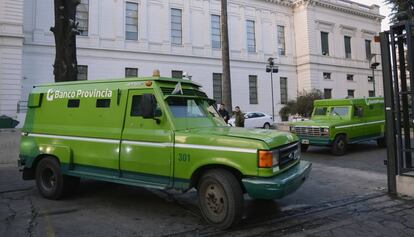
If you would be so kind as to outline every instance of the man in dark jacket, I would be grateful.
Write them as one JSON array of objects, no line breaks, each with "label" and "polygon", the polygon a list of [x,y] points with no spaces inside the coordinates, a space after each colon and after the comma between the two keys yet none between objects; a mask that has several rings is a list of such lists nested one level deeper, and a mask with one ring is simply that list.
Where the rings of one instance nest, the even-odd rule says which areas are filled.
[{"label": "man in dark jacket", "polygon": [[239,106],[236,106],[235,109],[235,113],[234,111],[235,117],[235,126],[238,127],[244,127],[244,122],[245,120],[244,115],[241,111]]},{"label": "man in dark jacket", "polygon": [[228,123],[229,119],[230,119],[228,111],[226,110],[224,106],[226,105],[222,104],[221,104],[218,113],[219,111],[219,113],[226,123]]}]

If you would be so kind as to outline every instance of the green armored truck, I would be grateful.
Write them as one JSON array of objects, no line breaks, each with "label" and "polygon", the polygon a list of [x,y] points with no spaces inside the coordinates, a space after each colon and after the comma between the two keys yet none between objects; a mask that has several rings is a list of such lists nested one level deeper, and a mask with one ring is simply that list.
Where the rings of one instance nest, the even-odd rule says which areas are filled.
[{"label": "green armored truck", "polygon": [[220,228],[228,228],[242,219],[245,192],[253,199],[272,199],[281,198],[293,192],[300,187],[310,172],[311,164],[301,159],[299,138],[295,134],[267,130],[236,128],[227,126],[214,107],[214,102],[201,90],[199,85],[189,80],[155,77],[97,81],[69,82],[35,86],[29,97],[28,110],[21,139],[19,164],[22,168],[24,180],[35,179],[40,194],[49,199],[59,199],[70,193],[79,183],[80,178],[84,178],[157,189],[176,189],[184,192],[193,188],[197,189],[201,213],[207,222]]},{"label": "green armored truck", "polygon": [[306,151],[310,145],[321,146],[331,146],[331,150],[334,155],[342,155],[346,153],[346,149],[348,144],[356,143],[369,140],[376,140],[380,147],[385,147],[385,140],[384,136],[385,126],[384,101],[383,98],[377,97],[375,98],[345,99],[334,99],[316,100],[314,103],[314,109],[312,115],[311,120],[305,121],[295,122],[290,125],[290,131],[300,137],[302,146],[302,151]]}]

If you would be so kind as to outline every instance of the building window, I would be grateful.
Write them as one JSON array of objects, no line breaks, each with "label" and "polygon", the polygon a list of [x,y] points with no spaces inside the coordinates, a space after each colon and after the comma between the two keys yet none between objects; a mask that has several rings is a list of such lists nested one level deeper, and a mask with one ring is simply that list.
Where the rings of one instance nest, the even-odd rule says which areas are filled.
[{"label": "building window", "polygon": [[368,82],[373,82],[374,78],[373,80],[373,76],[368,76]]},{"label": "building window", "polygon": [[255,22],[251,20],[247,20],[246,22],[247,30],[247,40],[248,52],[256,52],[256,48],[255,33]]},{"label": "building window", "polygon": [[78,72],[77,76],[77,80],[87,80],[88,76],[88,66],[86,65],[78,65],[77,68]]},{"label": "building window", "polygon": [[172,78],[176,78],[181,79],[183,78],[183,71],[176,70],[172,70],[171,74],[172,76]]},{"label": "building window", "polygon": [[182,45],[182,10],[180,9],[171,8],[171,41],[173,45]]},{"label": "building window", "polygon": [[281,104],[287,104],[288,100],[288,93],[287,82],[287,78],[285,77],[281,77],[280,80],[280,92]]},{"label": "building window", "polygon": [[353,81],[354,79],[354,75],[351,74],[347,74],[347,81]]},{"label": "building window", "polygon": [[125,31],[125,36],[126,40],[138,40],[138,3],[126,2],[126,12]]},{"label": "building window", "polygon": [[220,16],[218,15],[211,15],[211,30],[212,48],[215,49],[220,49],[221,47],[221,26],[220,28],[221,23]]},{"label": "building window", "polygon": [[328,57],[329,53],[329,41],[328,39],[329,33],[325,32],[321,32],[321,43],[322,55],[327,55]]},{"label": "building window", "polygon": [[371,54],[371,40],[365,40],[365,45],[366,55],[366,59],[370,60]]},{"label": "building window", "polygon": [[81,0],[79,5],[77,6],[76,11],[76,22],[78,23],[78,27],[77,28],[79,32],[79,35],[84,36],[88,36],[88,32],[89,14],[89,0]]},{"label": "building window", "polygon": [[282,26],[278,25],[277,28],[278,39],[279,55],[284,55],[286,54],[285,49],[286,51],[285,36],[285,30],[284,26]]},{"label": "building window", "polygon": [[331,99],[332,97],[332,89],[329,89],[325,88],[324,91],[324,99]]},{"label": "building window", "polygon": [[327,80],[331,80],[331,73],[327,72],[323,72],[323,79]]},{"label": "building window", "polygon": [[222,74],[220,73],[213,73],[213,99],[216,100],[217,105],[222,103]]},{"label": "building window", "polygon": [[258,104],[257,84],[257,76],[255,75],[249,75],[249,94],[250,104]]},{"label": "building window", "polygon": [[345,53],[345,55],[346,58],[351,58],[351,37],[347,36],[344,36]]},{"label": "building window", "polygon": [[127,78],[134,77],[138,77],[138,68],[125,68],[125,77]]},{"label": "building window", "polygon": [[354,94],[355,90],[348,90],[347,93],[349,98],[354,98]]},{"label": "building window", "polygon": [[373,90],[369,90],[369,97],[375,97],[375,94]]}]

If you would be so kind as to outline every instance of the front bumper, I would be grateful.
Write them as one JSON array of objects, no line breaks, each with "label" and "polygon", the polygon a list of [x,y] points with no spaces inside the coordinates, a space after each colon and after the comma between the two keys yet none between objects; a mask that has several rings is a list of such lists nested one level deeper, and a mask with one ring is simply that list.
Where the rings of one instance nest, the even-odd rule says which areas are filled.
[{"label": "front bumper", "polygon": [[[320,146],[330,145],[332,144],[332,140],[331,142],[330,137],[324,137],[306,136],[299,136],[300,139],[302,144],[306,144]],[[304,140],[308,142],[305,143],[303,142]]]},{"label": "front bumper", "polygon": [[300,163],[279,174],[269,178],[254,177],[242,179],[242,182],[247,192],[251,198],[258,199],[278,199],[288,195],[292,193],[298,189],[307,178],[311,169],[312,163],[305,161],[300,161]]}]

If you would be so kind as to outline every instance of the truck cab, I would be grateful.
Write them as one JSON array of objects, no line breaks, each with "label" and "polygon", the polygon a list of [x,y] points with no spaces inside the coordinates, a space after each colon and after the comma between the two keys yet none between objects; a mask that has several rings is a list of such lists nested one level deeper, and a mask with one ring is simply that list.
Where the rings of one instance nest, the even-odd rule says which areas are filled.
[{"label": "truck cab", "polygon": [[301,159],[299,138],[291,133],[266,130],[228,127],[216,110],[214,101],[208,98],[199,85],[189,80],[155,77],[60,83],[36,86],[29,97],[27,117],[22,132],[19,164],[22,169],[24,179],[35,179],[40,193],[47,199],[60,199],[72,191],[81,178],[85,178],[163,190],[174,189],[185,192],[193,188],[197,189],[201,212],[207,222],[220,228],[227,228],[236,224],[241,220],[243,213],[243,193],[247,193],[251,198],[264,199],[281,198],[297,190],[308,176],[312,165]]},{"label": "truck cab", "polygon": [[384,133],[385,127],[384,103],[383,98],[376,98],[346,99],[338,99],[316,100],[314,103],[314,107],[311,119],[306,121],[294,122],[290,124],[290,131],[300,137],[301,143],[302,151],[306,151],[310,145],[317,146],[330,146],[331,150],[334,155],[344,155],[346,152],[347,145],[369,140],[376,140],[380,147],[385,147]]}]

